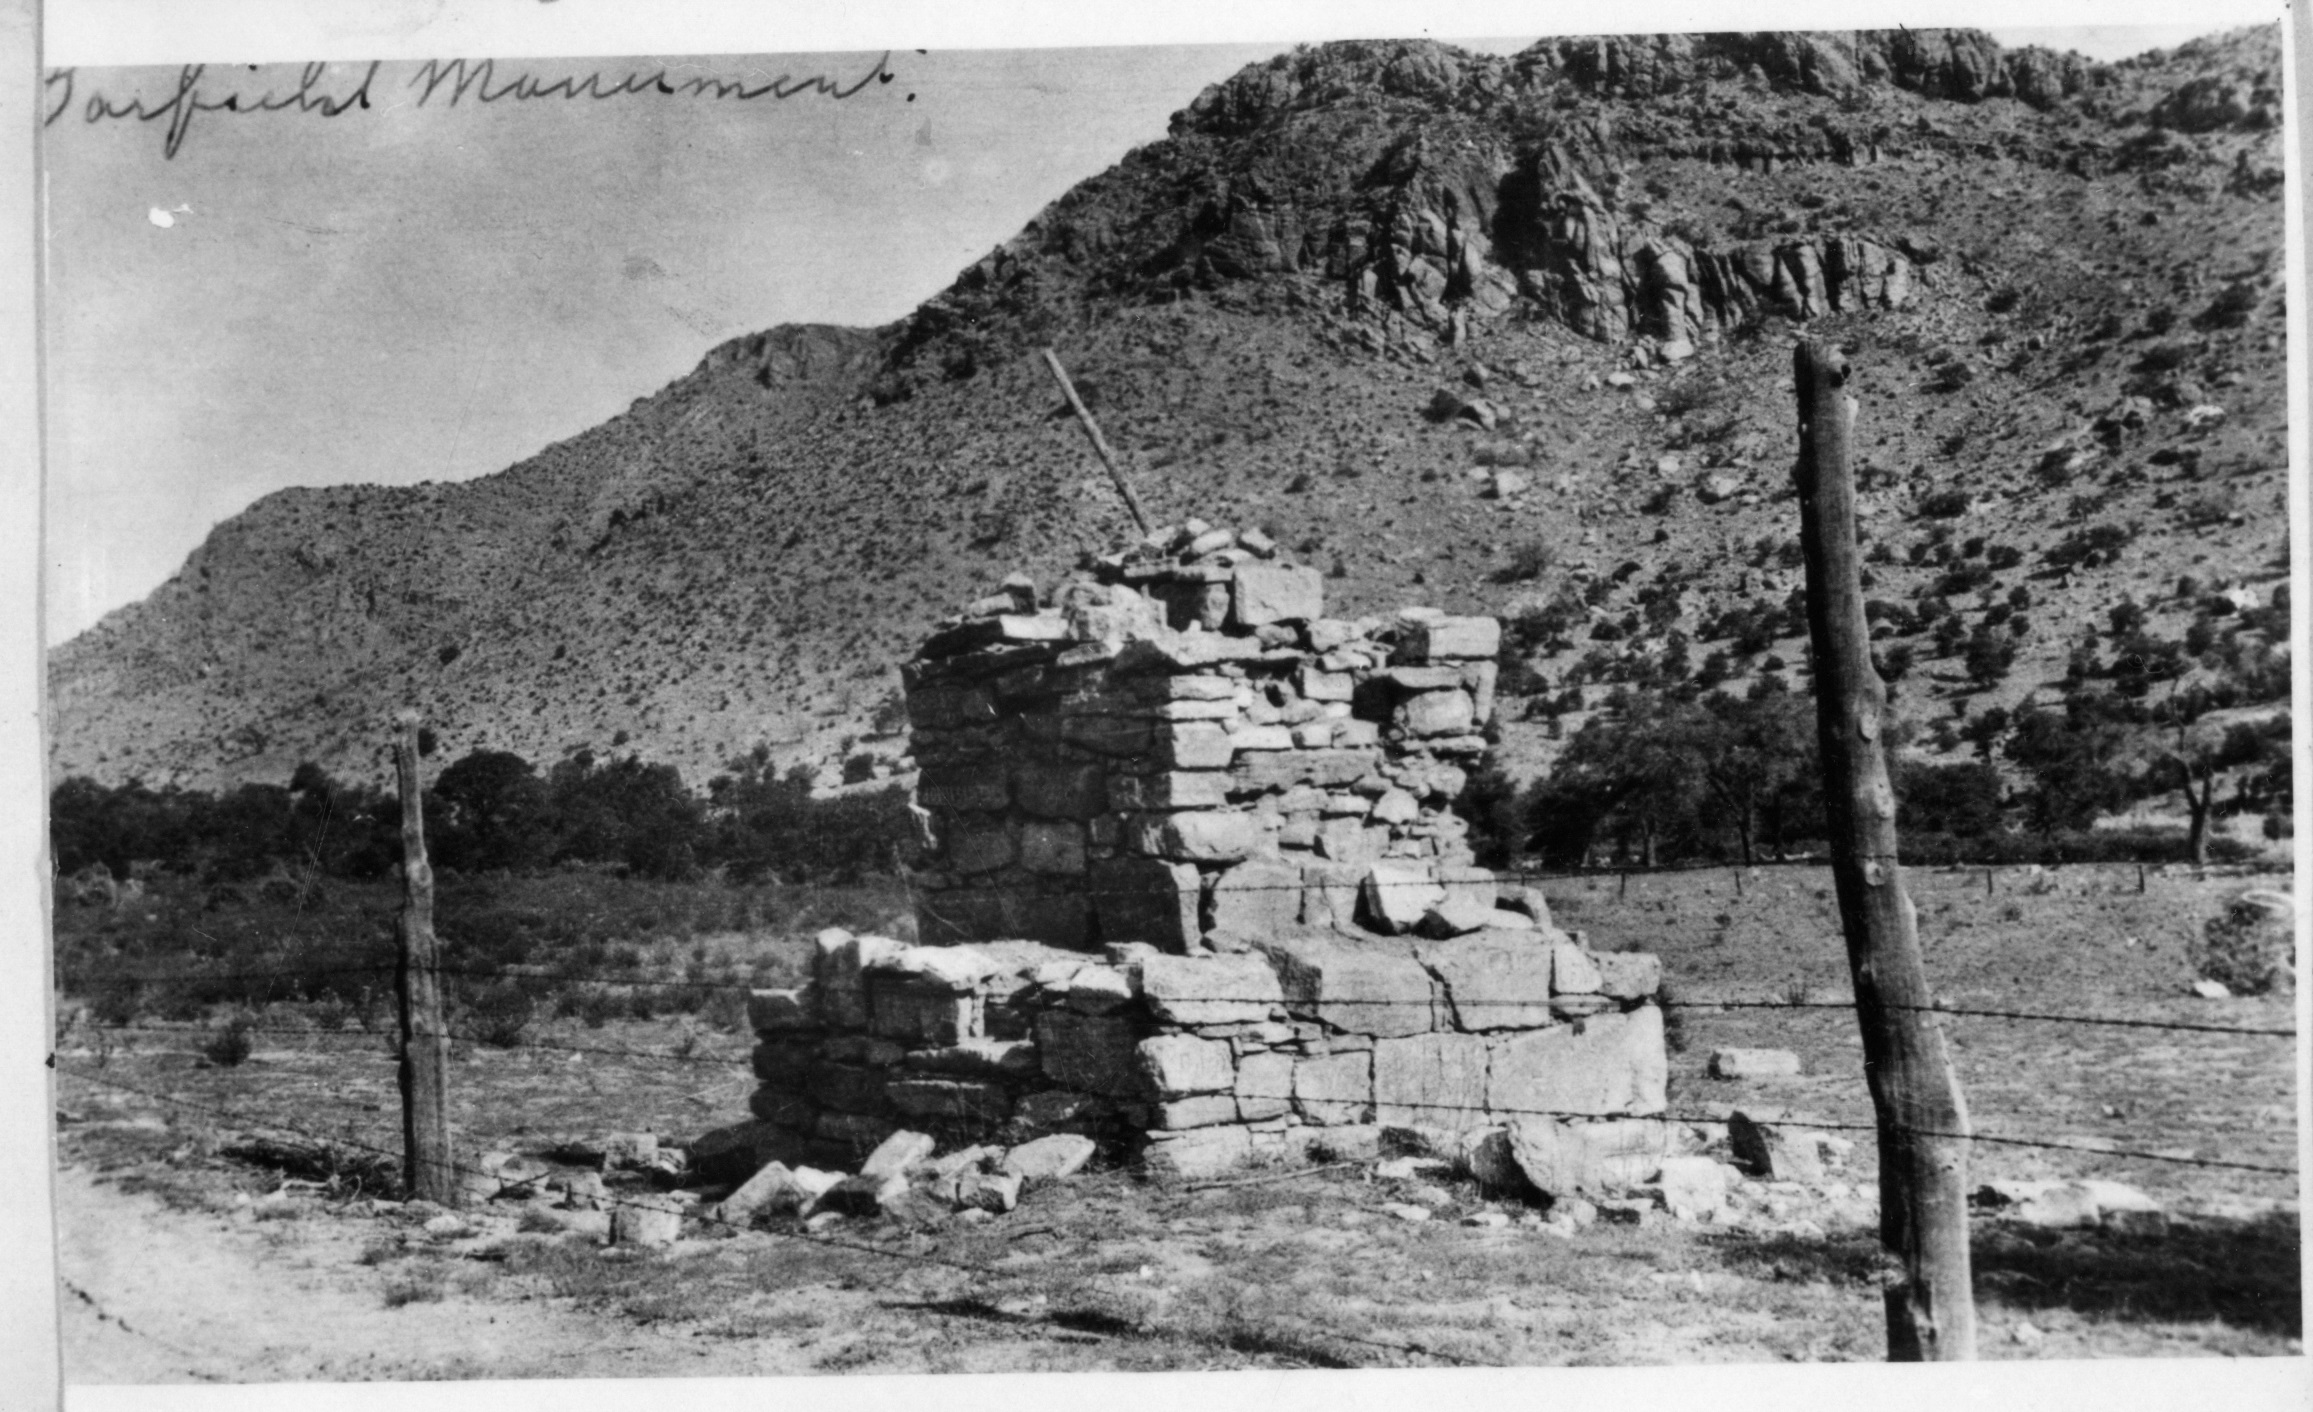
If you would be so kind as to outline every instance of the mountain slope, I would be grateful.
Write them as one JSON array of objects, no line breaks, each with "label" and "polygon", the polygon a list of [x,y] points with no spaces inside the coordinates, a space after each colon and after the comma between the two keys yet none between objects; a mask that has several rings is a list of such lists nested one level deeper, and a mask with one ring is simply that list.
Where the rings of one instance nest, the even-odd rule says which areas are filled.
[{"label": "mountain slope", "polygon": [[[1788,337],[1801,324],[1849,342],[1857,368],[1866,533],[1878,541],[1872,594],[1901,604],[1934,587],[1972,625],[2023,586],[2032,599],[2014,673],[1977,691],[1908,619],[1923,662],[1898,702],[1919,717],[2010,703],[2059,676],[2073,639],[2121,598],[2167,599],[2179,575],[2267,592],[2286,561],[2278,38],[2260,29],[2109,67],[1958,32],[1550,40],[1507,59],[1414,42],[1330,44],[1257,65],[1199,96],[1158,140],[1075,189],[905,321],[874,332],[791,326],[733,341],[626,413],[499,474],[463,484],[280,491],[220,526],[167,585],[56,650],[50,663],[54,774],[195,784],[285,779],[300,759],[376,779],[383,723],[404,704],[425,710],[454,754],[484,743],[542,762],[589,744],[676,762],[694,783],[758,742],[787,759],[830,764],[875,730],[901,660],[937,617],[1021,567],[1048,582],[1129,527],[1031,350],[1056,345],[1159,516],[1259,525],[1333,573],[1332,600],[1350,612],[1417,602],[1511,614],[1564,604],[1531,667],[1554,687],[1627,676],[1680,632],[1705,653],[1732,611],[1759,619],[1796,585]],[[1529,766],[1546,752],[1540,724],[1513,732]]]}]

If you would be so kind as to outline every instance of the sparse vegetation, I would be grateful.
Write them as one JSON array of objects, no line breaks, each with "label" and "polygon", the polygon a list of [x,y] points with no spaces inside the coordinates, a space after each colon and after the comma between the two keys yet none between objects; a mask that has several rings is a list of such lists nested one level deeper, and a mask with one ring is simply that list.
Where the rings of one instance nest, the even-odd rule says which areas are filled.
[{"label": "sparse vegetation", "polygon": [[2232,899],[2221,914],[2206,922],[2195,958],[2197,973],[2239,995],[2288,994],[2294,989],[2294,929],[2290,916],[2271,899],[2249,896]]},{"label": "sparse vegetation", "polygon": [[[2246,123],[2185,132],[2138,118],[2205,62],[2279,71],[2270,28],[2190,57],[2103,68],[2055,108],[1953,101],[1872,81],[1830,101],[1769,64],[1615,101],[1627,119],[1591,132],[1603,48],[1520,69],[1493,57],[1333,70],[1222,91],[888,331],[748,334],[681,382],[501,476],[423,492],[348,487],[271,496],[218,534],[197,569],[54,655],[58,978],[93,1025],[165,1019],[183,1032],[104,1052],[108,1071],[260,1118],[344,1124],[390,1146],[394,817],[365,713],[443,689],[432,813],[460,1046],[461,1136],[510,1148],[577,1125],[687,1134],[745,1116],[747,987],[792,983],[818,926],[904,931],[907,763],[891,673],[941,614],[1024,568],[1048,600],[1074,559],[1130,534],[1030,352],[1059,344],[1158,516],[1260,524],[1325,574],[1329,614],[1388,614],[1411,599],[1505,618],[1501,690],[1525,699],[1462,798],[1488,860],[1591,865],[1548,891],[1595,947],[1660,950],[1681,997],[1781,997],[1822,1011],[1673,1010],[1673,1091],[1683,1116],[1714,1046],[1767,1042],[1806,1054],[1808,1107],[1868,1126],[1829,877],[1799,865],[1615,878],[1601,866],[1767,860],[1821,848],[1790,460],[1790,316],[1769,297],[1713,307],[1726,335],[1675,355],[1646,300],[1646,354],[1561,327],[1589,304],[1532,299],[1569,257],[1542,222],[1563,150],[1637,240],[1679,231],[1718,278],[1736,241],[1898,240],[1915,278],[1902,308],[1839,296],[1805,321],[1854,358],[1874,658],[1901,691],[1888,723],[1904,849],[1939,992],[1986,1004],[2286,1022],[2277,945],[2210,909],[2238,881],[2078,866],[2088,859],[2237,862],[2293,811],[2283,478],[2287,371],[2261,270],[2282,253],[2277,138]],[[264,1239],[298,1235],[296,1210],[382,1226],[360,1295],[441,1325],[492,1299],[651,1331],[583,1350],[589,1372],[1052,1369],[1877,1357],[1882,1329],[1875,1227],[1864,1217],[1767,1234],[1733,1225],[1600,1226],[1569,1242],[1455,1225],[1492,1198],[1456,1177],[1427,1225],[1376,1219],[1368,1174],[1203,1193],[1103,1172],[1004,1227],[857,1225],[842,1245],[730,1240],[693,1259],[605,1257],[541,1219],[486,1259],[456,1260],[402,1216],[310,1195],[268,1205]],[[2295,1158],[2289,1046],[2233,1035],[2160,1037],[1954,1018],[1984,1132],[2110,1138],[2119,1151],[1980,1149],[1976,1177],[2114,1175],[2180,1197],[2293,1186],[2140,1157],[2158,1146],[2285,1165]],[[2017,1353],[2027,1317],[2051,1354],[2288,1354],[2301,1336],[2296,1219],[2194,1215],[2156,1241],[2086,1228],[2049,1241],[1978,1227],[1987,1353]],[[59,1129],[71,1158],[223,1200],[250,1172],[176,1117],[166,1133],[100,1119]],[[1469,229],[1433,195],[1440,153],[1516,153],[1475,272],[1390,232]],[[1424,425],[1421,397],[1463,368],[1495,424]],[[1299,225],[1298,271],[1251,259],[1239,209]],[[1938,871],[1937,861],[2063,863],[2031,881]],[[1531,486],[1496,499],[1467,470],[1532,462]],[[1705,154],[1745,142],[1789,155],[1735,175]],[[1840,147],[1882,129],[1910,156],[1850,163]],[[2182,994],[2191,974],[2228,976],[2245,998],[2212,1004]],[[895,1251],[997,1267],[968,1287]],[[663,1057],[561,1065],[567,1041]],[[2044,136],[2062,122],[2096,158],[2069,171]],[[436,577],[402,594],[416,532]],[[340,544],[327,593],[309,589],[322,544]],[[312,758],[285,787],[237,776]],[[1873,1190],[1868,1140],[1843,1184]],[[67,1072],[59,1107],[98,1111]],[[306,608],[289,652],[280,605]]]},{"label": "sparse vegetation", "polygon": [[202,1056],[215,1066],[228,1068],[237,1067],[246,1061],[254,1051],[253,1022],[247,1014],[234,1014],[220,1027],[213,1031],[202,1047]]}]

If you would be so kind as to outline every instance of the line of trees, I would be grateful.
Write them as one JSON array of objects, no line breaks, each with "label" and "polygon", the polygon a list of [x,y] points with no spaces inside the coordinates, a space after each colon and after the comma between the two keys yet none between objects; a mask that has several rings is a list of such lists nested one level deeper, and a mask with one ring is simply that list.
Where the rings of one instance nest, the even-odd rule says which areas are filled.
[{"label": "line of trees", "polygon": [[[1978,714],[1953,743],[1973,744],[1975,759],[1933,764],[1900,752],[1918,733],[1900,722],[1889,732],[1905,854],[1920,860],[2183,859],[2202,864],[2228,849],[2211,827],[2221,816],[2263,816],[2266,837],[2280,837],[2293,810],[2290,719],[2285,711],[2224,713],[2216,695],[2195,688],[2149,700],[2084,685],[2054,704]],[[1580,867],[1609,861],[1645,867],[1700,859],[1750,862],[1822,847],[1824,828],[1813,699],[1768,672],[1744,695],[1616,691],[1570,740],[1546,776],[1519,792],[1492,768],[1474,775],[1462,801],[1494,863],[1535,851],[1551,866]],[[2143,800],[2175,799],[2188,822],[2183,837],[2096,828],[2097,821]]]},{"label": "line of trees", "polygon": [[[2147,608],[2127,599],[2073,642],[2056,695],[1893,729],[1895,782],[1906,855],[1928,859],[2184,858],[2200,863],[2229,848],[2214,826],[2224,816],[2263,816],[2268,838],[2285,834],[2291,814],[2289,600],[2284,586],[2256,607],[2186,576],[2156,607],[2192,615],[2177,638],[2153,632]],[[1499,858],[1535,852],[1559,867],[1610,859],[1639,866],[1690,860],[1745,860],[1821,844],[1812,700],[1770,644],[1804,629],[1804,591],[1753,600],[1700,620],[1695,641],[1724,643],[1690,665],[1690,641],[1677,629],[1679,581],[1669,570],[1619,623],[1600,622],[1590,635],[1606,641],[1566,668],[1554,686],[1527,659],[1571,650],[1576,630],[1611,591],[1604,580],[1574,587],[1505,621],[1502,690],[1561,739],[1567,712],[1589,713],[1542,781],[1522,792],[1481,771],[1463,803]],[[1946,534],[1914,551],[1951,568],[1932,588],[1983,592],[1982,618],[1972,633],[1940,593],[1923,594],[1914,605],[1868,600],[1877,669],[1891,685],[1914,674],[1922,642],[1962,667],[1961,697],[2008,677],[2034,600],[2023,585],[1998,598],[1989,576],[2022,561],[2014,549]],[[2180,832],[2096,828],[2097,822],[2144,800],[2173,799],[2187,824]],[[1796,559],[1795,542],[1761,543],[1761,555]],[[1738,699],[1726,683],[1747,674],[1752,686]]]},{"label": "line of trees", "polygon": [[[733,881],[844,882],[894,870],[914,831],[901,786],[815,799],[805,769],[778,772],[761,746],[710,782],[704,796],[691,792],[673,765],[579,751],[541,773],[512,751],[475,750],[442,769],[425,798],[429,853],[437,867],[462,872],[534,872],[566,865],[615,866],[642,877],[680,881],[717,871]],[[400,802],[386,790],[338,781],[315,764],[299,765],[286,786],[250,783],[219,793],[131,783],[108,787],[78,776],[59,783],[51,794],[51,838],[57,870],[68,877],[101,867],[116,879],[146,862],[220,881],[240,881],[284,869],[350,878],[382,877],[400,862]]]}]

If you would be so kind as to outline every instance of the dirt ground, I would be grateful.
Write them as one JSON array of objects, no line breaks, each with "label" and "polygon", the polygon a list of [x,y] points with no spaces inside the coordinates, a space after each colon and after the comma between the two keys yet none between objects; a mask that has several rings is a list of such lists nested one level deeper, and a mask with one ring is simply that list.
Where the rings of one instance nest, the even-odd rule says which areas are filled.
[{"label": "dirt ground", "polygon": [[[630,1255],[581,1236],[521,1235],[510,1217],[480,1217],[481,1235],[436,1242],[399,1213],[305,1198],[232,1195],[201,1175],[160,1195],[134,1169],[105,1176],[74,1164],[59,1181],[67,1369],[73,1382],[322,1381],[1196,1368],[1872,1361],[1881,1351],[1872,1230],[1835,1219],[1822,1235],[1761,1233],[1696,1226],[1596,1227],[1573,1238],[1454,1224],[1454,1214],[1487,1206],[1466,1189],[1421,1226],[1384,1217],[1380,1202],[1410,1193],[1356,1174],[1326,1173],[1295,1183],[1206,1191],[1152,1191],[1114,1174],[1033,1200],[998,1230],[925,1232],[861,1227],[819,1247],[778,1229]],[[1976,1262],[1987,1358],[2297,1354],[2295,1217],[2181,1224],[2158,1244],[2085,1231],[2058,1236],[1979,1223]]]},{"label": "dirt ground", "polygon": [[[1883,1350],[1871,1135],[1860,1131],[1850,1164],[1811,1188],[1748,1183],[1727,1222],[1595,1226],[1566,1237],[1535,1228],[1530,1211],[1438,1170],[1396,1179],[1360,1163],[1247,1185],[1196,1187],[1096,1169],[987,1224],[854,1221],[810,1237],[790,1220],[740,1234],[697,1226],[663,1252],[610,1248],[513,1203],[478,1208],[469,1234],[434,1236],[371,1170],[323,1190],[225,1154],[234,1133],[270,1127],[322,1132],[353,1152],[399,1148],[392,1062],[380,1034],[306,1028],[280,1006],[245,1064],[205,1064],[199,1032],[65,1033],[59,1043],[60,1192],[67,1372],[73,1382],[329,1380],[1480,1365],[1496,1366],[1877,1360]],[[1971,1179],[2103,1176],[2137,1185],[2168,1208],[2166,1233],[2037,1230],[1979,1215],[1973,1244],[1985,1357],[2294,1356],[2302,1351],[2293,1043],[2286,1038],[1953,1017],[1946,1022],[1979,1132],[2058,1144],[1976,1146]],[[1670,1104],[1690,1145],[1734,1109],[1831,1126],[1870,1119],[1827,901],[1804,872],[1770,869],[1736,884],[1728,873],[1554,886],[1563,919],[1603,944],[1647,944],[1662,952],[1677,995],[1702,1000],[1782,994],[1832,1009],[1678,1009]],[[2160,877],[2108,869],[1994,880],[1924,876],[1917,888],[1933,983],[1950,1002],[2282,1030],[2295,1022],[2286,999],[2182,999],[2190,932],[2224,894],[2267,879]],[[476,1149],[546,1152],[559,1134],[624,1128],[684,1140],[743,1112],[748,1035],[681,1017],[539,1024],[517,1049],[458,1049],[452,1063],[453,1124]],[[1754,1043],[1794,1048],[1807,1070],[1797,1078],[1731,1082],[1707,1074],[1712,1049]],[[1410,1200],[1433,1214],[1410,1224],[1386,1209]],[[2208,1163],[2277,1165],[2279,1175]]]},{"label": "dirt ground", "polygon": [[480,1375],[517,1378],[677,1373],[648,1333],[595,1314],[511,1304],[478,1312],[465,1300],[385,1305],[383,1273],[358,1265],[363,1236],[355,1223],[325,1220],[259,1222],[251,1206],[229,1214],[172,1208],[154,1196],[125,1192],[81,1167],[65,1166],[57,1182],[65,1365],[72,1381],[122,1383],[401,1380]]}]

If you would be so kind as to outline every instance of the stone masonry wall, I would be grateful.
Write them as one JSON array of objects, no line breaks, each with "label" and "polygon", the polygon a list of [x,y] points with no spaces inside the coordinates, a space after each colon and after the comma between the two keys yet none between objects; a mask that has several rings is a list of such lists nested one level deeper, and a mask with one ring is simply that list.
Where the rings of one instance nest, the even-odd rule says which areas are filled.
[{"label": "stone masonry wall", "polygon": [[1454,907],[1465,931],[1482,923],[1493,880],[1471,869],[1466,822],[1452,811],[1492,711],[1500,633],[1497,621],[1409,608],[1390,620],[1326,618],[1321,573],[1277,558],[1267,537],[1190,524],[1096,561],[1039,607],[1034,584],[1018,578],[933,634],[903,673],[921,775],[916,796],[930,823],[930,867],[918,876],[920,937],[932,942],[1026,937],[1069,948],[1136,940],[1169,952],[1242,951],[1250,939],[1294,923],[1407,932],[1435,905]]},{"label": "stone masonry wall", "polygon": [[1094,561],[1045,599],[1022,577],[939,628],[905,671],[929,864],[916,874],[920,946],[833,929],[820,934],[808,985],[754,992],[756,1115],[766,1142],[863,1152],[905,1127],[957,1146],[1075,1132],[1162,1170],[1203,1174],[1256,1158],[1370,1152],[1385,1127],[1416,1129],[1497,1170],[1515,1165],[1572,1191],[1643,1177],[1663,1155],[1666,1066],[1655,957],[1594,953],[1553,925],[1543,897],[1476,866],[1454,801],[1485,742],[1500,634],[1496,621],[1410,608],[1387,620],[1326,618],[1319,573],[1280,558],[1267,537],[1192,523]]},{"label": "stone masonry wall", "polygon": [[1642,954],[1593,954],[1537,916],[1520,927],[1492,927],[1458,937],[1377,939],[1364,945],[1327,930],[1287,927],[1246,954],[1173,955],[1141,943],[1111,943],[1100,957],[1026,941],[926,947],[831,928],[818,937],[810,984],[753,993],[758,1089],[750,1103],[766,1151],[817,1151],[837,1166],[904,1128],[934,1135],[946,1149],[1077,1132],[1160,1170],[1200,1176],[1260,1157],[1370,1156],[1385,1126],[1418,1130],[1467,1152],[1516,1132],[1525,1150],[1558,1153],[1572,1189],[1643,1178],[1663,1155],[1666,1070],[1656,959]]}]

